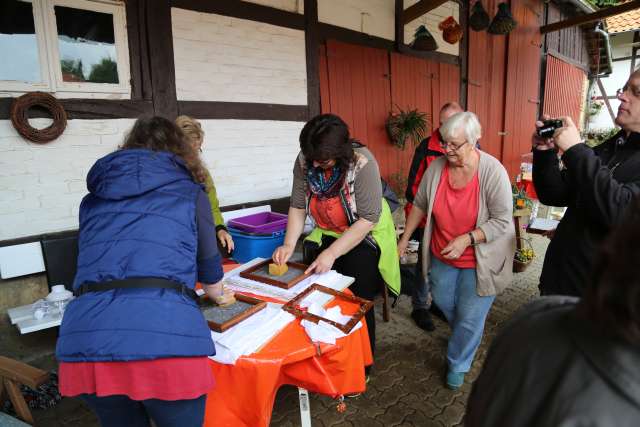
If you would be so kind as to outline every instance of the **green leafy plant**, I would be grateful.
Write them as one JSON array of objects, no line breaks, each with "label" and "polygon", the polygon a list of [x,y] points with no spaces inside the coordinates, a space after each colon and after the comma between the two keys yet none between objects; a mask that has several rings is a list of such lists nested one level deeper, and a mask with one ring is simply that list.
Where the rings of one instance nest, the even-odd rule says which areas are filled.
[{"label": "green leafy plant", "polygon": [[519,209],[524,209],[526,208],[531,209],[533,206],[533,201],[529,198],[524,189],[519,189],[514,185],[512,185],[513,208],[514,210]]},{"label": "green leafy plant", "polygon": [[385,124],[388,135],[392,144],[401,149],[405,148],[407,139],[410,139],[415,146],[425,137],[428,127],[428,117],[426,113],[420,112],[416,109],[405,111],[396,106],[398,113],[391,112],[388,117]]}]

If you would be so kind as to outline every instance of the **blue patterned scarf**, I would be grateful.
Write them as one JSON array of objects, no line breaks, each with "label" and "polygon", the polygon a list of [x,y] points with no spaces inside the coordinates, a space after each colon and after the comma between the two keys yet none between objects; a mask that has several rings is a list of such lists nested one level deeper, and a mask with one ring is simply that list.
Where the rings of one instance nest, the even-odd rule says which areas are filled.
[{"label": "blue patterned scarf", "polygon": [[325,176],[325,170],[321,168],[310,167],[307,168],[307,180],[311,193],[322,200],[334,197],[339,193],[343,185],[346,174],[340,167],[334,166],[331,170],[329,177]]}]

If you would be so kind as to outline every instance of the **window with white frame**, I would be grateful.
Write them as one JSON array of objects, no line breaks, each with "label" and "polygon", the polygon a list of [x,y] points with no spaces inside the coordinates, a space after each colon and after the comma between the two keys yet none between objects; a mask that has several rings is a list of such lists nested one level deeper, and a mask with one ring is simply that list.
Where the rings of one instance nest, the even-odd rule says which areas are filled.
[{"label": "window with white frame", "polygon": [[128,50],[126,32],[125,10],[123,1],[97,0],[0,0],[0,88],[0,92],[20,92],[37,90],[53,92],[130,93]]}]

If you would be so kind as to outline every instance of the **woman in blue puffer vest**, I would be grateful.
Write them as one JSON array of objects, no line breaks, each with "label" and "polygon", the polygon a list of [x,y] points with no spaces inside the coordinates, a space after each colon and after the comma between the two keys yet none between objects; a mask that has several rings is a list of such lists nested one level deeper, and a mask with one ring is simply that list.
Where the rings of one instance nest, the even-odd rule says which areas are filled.
[{"label": "woman in blue puffer vest", "polygon": [[79,396],[95,410],[103,426],[148,426],[150,417],[158,427],[202,426],[206,394],[214,385],[207,357],[216,353],[209,328],[198,307],[194,290],[196,281],[202,282],[208,296],[223,304],[234,297],[222,288],[221,259],[217,249],[210,205],[203,184],[207,175],[197,152],[177,126],[163,117],[139,118],[119,150],[97,161],[88,174],[87,185],[89,192],[80,205],[79,252],[74,288],[77,298],[70,303],[64,314],[56,354],[59,361],[60,391],[64,396]]}]

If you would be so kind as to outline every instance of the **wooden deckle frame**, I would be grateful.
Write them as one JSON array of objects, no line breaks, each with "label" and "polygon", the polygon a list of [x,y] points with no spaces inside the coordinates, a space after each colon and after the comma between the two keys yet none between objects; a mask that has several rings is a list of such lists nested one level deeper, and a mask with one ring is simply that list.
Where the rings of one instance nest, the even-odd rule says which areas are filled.
[{"label": "wooden deckle frame", "polygon": [[259,274],[255,274],[255,272],[262,269],[269,264],[273,262],[272,260],[265,260],[239,273],[240,277],[275,286],[286,289],[289,289],[298,283],[311,275],[311,273],[303,273],[309,267],[304,264],[293,262],[286,262],[290,269],[301,270],[302,274],[288,281],[278,280],[276,276],[266,277]]},{"label": "wooden deckle frame", "polygon": [[[330,324],[347,334],[353,329],[362,318],[368,310],[372,308],[374,302],[353,295],[338,291],[316,283],[314,283],[304,291],[288,302],[281,308],[297,317],[317,323],[323,321]],[[347,323],[343,324],[312,314],[300,308],[299,303],[314,291],[318,291],[324,293],[329,294],[346,301],[359,304],[360,306],[357,312],[353,314],[351,318]]]},{"label": "wooden deckle frame", "polygon": [[[222,323],[220,323],[207,319],[207,322],[211,330],[218,332],[223,332],[266,307],[267,303],[258,299],[236,293],[235,299],[253,306]],[[215,307],[209,298],[203,297],[201,300],[201,307],[204,308]]]}]

